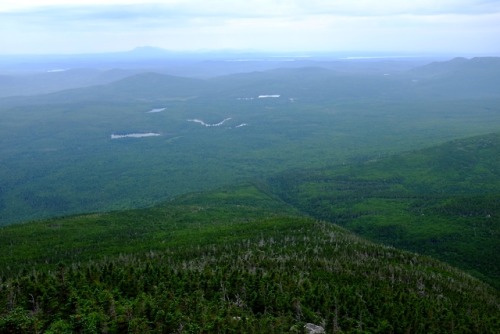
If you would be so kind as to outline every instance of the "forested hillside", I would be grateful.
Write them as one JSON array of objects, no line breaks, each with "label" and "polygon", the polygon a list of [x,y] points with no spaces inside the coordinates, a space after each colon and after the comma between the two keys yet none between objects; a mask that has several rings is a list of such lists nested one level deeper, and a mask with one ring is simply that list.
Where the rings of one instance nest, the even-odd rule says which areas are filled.
[{"label": "forested hillside", "polygon": [[[426,147],[454,139],[498,131],[500,120],[500,94],[497,89],[500,74],[494,58],[436,63],[413,71],[396,71],[389,63],[376,71],[343,71],[320,67],[321,62],[304,68],[284,68],[205,79],[184,78],[156,73],[142,73],[103,85],[55,92],[47,95],[0,99],[0,225],[79,213],[146,207],[188,192],[207,190],[255,178],[263,178],[292,169],[321,168]],[[463,86],[460,91],[455,89],[458,84]]]},{"label": "forested hillside", "polygon": [[333,222],[372,240],[429,255],[465,269],[500,288],[500,250],[498,240],[500,233],[500,165],[497,160],[500,155],[500,134],[494,134],[453,141],[439,146],[378,159],[371,159],[360,164],[323,169],[287,172],[271,180],[277,193],[287,202],[317,218]]},{"label": "forested hillside", "polygon": [[500,297],[497,291],[472,277],[433,259],[368,242],[335,225],[299,216],[294,210],[262,190],[265,186],[243,185],[209,193],[189,195],[150,209],[71,217],[5,227],[0,230],[2,278],[0,282],[0,331],[4,333],[144,332],[161,333],[261,333],[302,333],[305,322],[321,325],[329,332],[412,333],[470,332],[495,333],[499,330]]},{"label": "forested hillside", "polygon": [[307,322],[322,326],[327,333],[500,333],[500,163],[500,102],[498,58],[476,58],[434,63],[408,71],[395,64],[369,70],[367,63],[343,71],[335,66],[291,67],[199,79],[144,72],[102,85],[55,92],[46,95],[0,98],[0,333],[302,333]]}]

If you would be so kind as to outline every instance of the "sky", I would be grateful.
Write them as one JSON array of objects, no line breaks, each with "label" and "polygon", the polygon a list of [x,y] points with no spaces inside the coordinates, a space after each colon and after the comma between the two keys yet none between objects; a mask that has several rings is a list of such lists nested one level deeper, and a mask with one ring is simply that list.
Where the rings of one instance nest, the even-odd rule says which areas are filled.
[{"label": "sky", "polygon": [[234,50],[280,52],[381,52],[407,54],[500,55],[500,0],[216,0],[24,0],[0,0],[0,54],[68,54],[124,51],[143,46],[152,46],[178,51]]}]

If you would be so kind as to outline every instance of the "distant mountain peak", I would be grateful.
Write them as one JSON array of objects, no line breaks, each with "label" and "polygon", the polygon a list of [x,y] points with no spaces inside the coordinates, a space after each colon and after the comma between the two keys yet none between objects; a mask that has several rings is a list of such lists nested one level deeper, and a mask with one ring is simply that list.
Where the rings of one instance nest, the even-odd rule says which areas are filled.
[{"label": "distant mountain peak", "polygon": [[140,46],[142,47],[137,47],[128,52],[136,55],[149,56],[164,55],[168,53],[168,51],[164,49],[158,47],[148,46]]}]

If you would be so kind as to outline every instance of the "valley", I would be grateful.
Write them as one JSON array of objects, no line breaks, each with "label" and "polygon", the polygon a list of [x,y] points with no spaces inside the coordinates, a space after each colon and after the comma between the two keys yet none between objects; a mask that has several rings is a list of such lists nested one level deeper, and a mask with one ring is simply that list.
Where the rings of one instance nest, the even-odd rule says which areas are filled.
[{"label": "valley", "polygon": [[500,329],[500,262],[498,241],[500,230],[500,93],[499,58],[458,58],[425,64],[412,61],[376,62],[355,59],[350,65],[310,60],[274,69],[258,62],[220,65],[225,75],[176,77],[162,70],[134,71],[123,77],[100,77],[99,84],[35,95],[1,97],[0,103],[0,333],[134,332],[243,333],[303,333],[305,324],[315,324],[332,333],[497,333]]},{"label": "valley", "polygon": [[[1,124],[0,225],[60,215],[148,206],[184,193],[208,189],[298,168],[318,168],[389,155],[445,142],[449,140],[498,131],[499,121],[498,108],[499,96],[449,98],[449,78],[442,74],[435,78],[426,73],[415,87],[410,80],[418,75],[418,70],[391,75],[338,73],[328,69],[314,67],[236,74],[208,79],[179,78],[153,73],[139,74],[107,85],[66,91],[46,95],[0,100]],[[257,96],[278,91],[281,97],[238,101],[240,96]],[[151,136],[140,141],[110,140],[112,136]],[[169,110],[150,114],[143,111],[158,109],[158,105]],[[483,81],[493,84],[490,74]],[[227,131],[226,125],[242,131]]]}]

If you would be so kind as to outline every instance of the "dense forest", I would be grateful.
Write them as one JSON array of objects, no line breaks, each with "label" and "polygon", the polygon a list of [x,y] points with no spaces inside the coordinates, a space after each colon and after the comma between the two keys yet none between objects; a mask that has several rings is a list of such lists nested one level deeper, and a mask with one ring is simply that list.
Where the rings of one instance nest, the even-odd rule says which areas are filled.
[{"label": "dense forest", "polygon": [[379,159],[370,159],[361,163],[327,169],[296,171],[287,172],[270,179],[276,192],[282,199],[314,217],[336,223],[372,240],[432,256],[462,268],[500,288],[500,247],[498,241],[500,233],[500,165],[497,160],[500,155],[500,133],[458,140],[434,147]]},{"label": "dense forest", "polygon": [[169,333],[179,332],[192,333],[216,332],[229,333],[291,332],[302,333],[305,323],[315,323],[334,333],[403,333],[438,333],[461,332],[494,333],[499,330],[500,297],[497,290],[464,273],[431,258],[368,242],[333,224],[302,217],[279,200],[251,185],[183,197],[175,201],[150,209],[63,218],[12,226],[2,230],[2,279],[0,283],[0,330],[6,333],[95,333],[146,332]]},{"label": "dense forest", "polygon": [[[0,225],[71,214],[147,207],[189,192],[208,190],[296,169],[326,168],[440,144],[451,140],[498,131],[500,96],[496,87],[500,86],[500,63],[497,58],[478,58],[435,63],[410,70],[398,70],[398,64],[408,65],[404,62],[305,63],[303,68],[283,68],[202,79],[179,77],[157,73],[140,73],[102,85],[65,90],[43,95],[0,98]],[[377,71],[367,71],[366,67],[375,67]],[[114,73],[103,72],[105,79]]]},{"label": "dense forest", "polygon": [[[197,64],[204,74],[197,77],[178,77],[155,71],[127,70],[80,70],[56,74],[74,89],[64,90],[54,73],[13,78],[0,77],[12,91],[4,90],[0,106],[0,333],[309,333],[306,328],[315,325],[326,333],[500,333],[500,167],[499,58],[456,59],[413,67],[415,60],[335,62],[282,62],[278,70],[266,62],[251,64]],[[40,95],[13,96],[24,85]],[[235,68],[253,68],[244,74]],[[230,75],[209,76],[214,71]],[[47,80],[48,87],[37,86]]]}]

